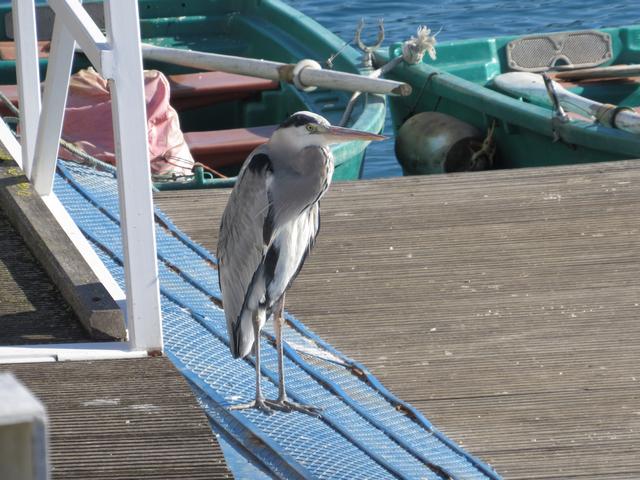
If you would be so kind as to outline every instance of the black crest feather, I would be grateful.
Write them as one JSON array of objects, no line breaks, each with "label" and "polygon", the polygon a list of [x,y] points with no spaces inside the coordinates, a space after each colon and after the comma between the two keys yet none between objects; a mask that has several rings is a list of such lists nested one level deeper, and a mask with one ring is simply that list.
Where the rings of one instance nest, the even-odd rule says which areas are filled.
[{"label": "black crest feather", "polygon": [[318,120],[314,117],[311,116],[304,113],[297,113],[290,116],[290,117],[280,124],[279,128],[284,128],[292,126],[296,127],[303,126],[307,124],[312,123],[317,124]]}]

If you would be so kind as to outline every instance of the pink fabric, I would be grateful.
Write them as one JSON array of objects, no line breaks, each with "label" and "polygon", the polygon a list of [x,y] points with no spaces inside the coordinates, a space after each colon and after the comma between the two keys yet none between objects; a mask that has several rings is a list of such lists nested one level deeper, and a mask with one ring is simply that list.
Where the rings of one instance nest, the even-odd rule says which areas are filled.
[{"label": "pink fabric", "polygon": [[[62,137],[93,156],[115,166],[114,139],[112,123],[111,100],[108,83],[94,69],[90,68],[78,72],[71,77]],[[150,70],[144,72],[145,94],[146,99],[149,154],[152,174],[189,174],[194,162],[180,128],[177,112],[169,103],[170,86],[166,78],[160,71]],[[68,153],[61,151],[62,158],[69,158]]]}]

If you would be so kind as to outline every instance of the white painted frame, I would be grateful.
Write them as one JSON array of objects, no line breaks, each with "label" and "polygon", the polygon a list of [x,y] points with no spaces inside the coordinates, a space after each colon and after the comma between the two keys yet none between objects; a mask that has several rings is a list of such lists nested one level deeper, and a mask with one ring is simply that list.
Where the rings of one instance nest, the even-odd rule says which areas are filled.
[{"label": "white painted frame", "polygon": [[44,406],[12,373],[0,373],[0,477],[16,480],[47,480],[51,479],[50,470],[48,436],[48,417]]},{"label": "white painted frame", "polygon": [[13,28],[15,33],[16,57],[21,60],[16,63],[16,71],[19,88],[20,122],[22,133],[21,139],[22,149],[21,166],[27,177],[31,178],[31,169],[34,156],[36,136],[41,105],[40,82],[36,28],[35,9],[32,1],[12,0],[13,22]]},{"label": "white painted frame", "polygon": [[[106,37],[89,16],[78,0],[48,0],[55,14],[55,18],[49,63],[41,108],[34,0],[13,0],[14,31],[17,48],[17,67],[20,104],[21,146],[13,137],[7,125],[0,120],[0,141],[21,167],[60,224],[116,301],[125,308],[129,338],[128,342],[10,347],[0,347],[0,363],[24,360],[116,358],[144,355],[163,351],[161,314],[154,217],[147,139],[146,117],[138,9],[138,2],[129,0],[105,0]],[[69,80],[76,41],[100,74],[109,81],[112,96],[113,122],[116,152],[122,238],[124,247],[126,297],[106,268],[52,191]]]}]

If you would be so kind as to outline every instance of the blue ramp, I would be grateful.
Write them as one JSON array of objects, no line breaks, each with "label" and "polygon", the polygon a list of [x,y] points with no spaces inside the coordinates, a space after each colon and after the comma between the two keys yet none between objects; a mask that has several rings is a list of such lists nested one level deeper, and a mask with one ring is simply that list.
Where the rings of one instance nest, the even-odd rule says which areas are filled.
[{"label": "blue ramp", "polygon": [[[285,328],[285,366],[289,396],[294,400],[319,406],[324,410],[319,418],[300,413],[275,413],[271,417],[255,410],[229,411],[228,406],[253,399],[255,379],[252,360],[233,360],[230,354],[214,256],[188,238],[160,211],[156,209],[156,227],[165,349],[168,356],[189,381],[215,429],[256,464],[276,478],[361,479],[500,479],[492,469],[457,446],[436,429],[417,410],[393,396],[360,364],[346,357],[314,334],[289,313],[286,318],[291,328]],[[113,174],[60,160],[54,187],[55,192],[114,277],[124,289],[123,251],[120,233],[117,184]],[[267,397],[277,397],[277,356],[270,322],[262,338],[264,392]]]}]

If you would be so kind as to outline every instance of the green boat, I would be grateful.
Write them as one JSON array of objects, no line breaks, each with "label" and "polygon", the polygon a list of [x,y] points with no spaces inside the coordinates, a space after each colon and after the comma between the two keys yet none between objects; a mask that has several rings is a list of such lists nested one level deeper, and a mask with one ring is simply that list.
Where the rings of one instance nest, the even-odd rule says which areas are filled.
[{"label": "green boat", "polygon": [[[640,116],[630,108],[640,105],[640,26],[607,29],[445,42],[438,44],[436,61],[426,57],[417,65],[402,63],[387,74],[387,78],[407,82],[413,87],[413,95],[389,99],[393,125],[397,133],[396,152],[406,174],[430,173],[491,168],[519,168],[640,158]],[[492,158],[481,162],[447,158],[456,152],[456,142],[463,140],[467,152],[482,150]],[[402,44],[394,44],[388,51],[376,51],[376,62],[381,65],[402,54]],[[623,116],[629,117],[630,129],[620,125]],[[541,73],[548,75],[546,85]],[[448,142],[444,148],[438,141]]]},{"label": "green boat", "polygon": [[[230,186],[242,162],[253,148],[266,140],[277,125],[295,111],[308,110],[321,114],[334,124],[339,123],[351,96],[350,92],[331,90],[302,91],[290,84],[215,72],[197,78],[195,69],[145,59],[144,69],[158,69],[168,76],[171,84],[171,102],[179,112],[180,124],[195,160],[228,177],[219,179],[207,169],[196,169],[192,181],[155,183],[161,188],[180,188]],[[193,0],[178,2],[171,0],[140,0],[139,5],[142,41],[148,44],[291,63],[307,58],[315,60],[326,68],[326,61],[341,49],[340,54],[333,59],[333,70],[351,73],[361,73],[361,53],[350,47],[344,47],[345,42],[305,15],[277,0],[236,1],[232,0]],[[378,133],[382,130],[386,111],[385,99],[382,95],[363,94],[355,104],[346,125],[352,128]],[[366,144],[352,142],[333,147],[335,159],[335,180],[359,179],[362,171]],[[0,11],[5,21],[0,24],[0,42],[10,52],[0,58],[0,82],[8,91],[16,83],[15,62],[11,57],[12,39],[11,2],[2,1]],[[41,61],[41,79],[46,73],[46,41],[50,39],[52,28],[51,10],[45,5],[38,5],[36,14],[43,57]],[[101,3],[88,0],[83,5],[99,26],[104,23]],[[74,61],[74,71],[90,66],[87,60],[80,52]]]}]

